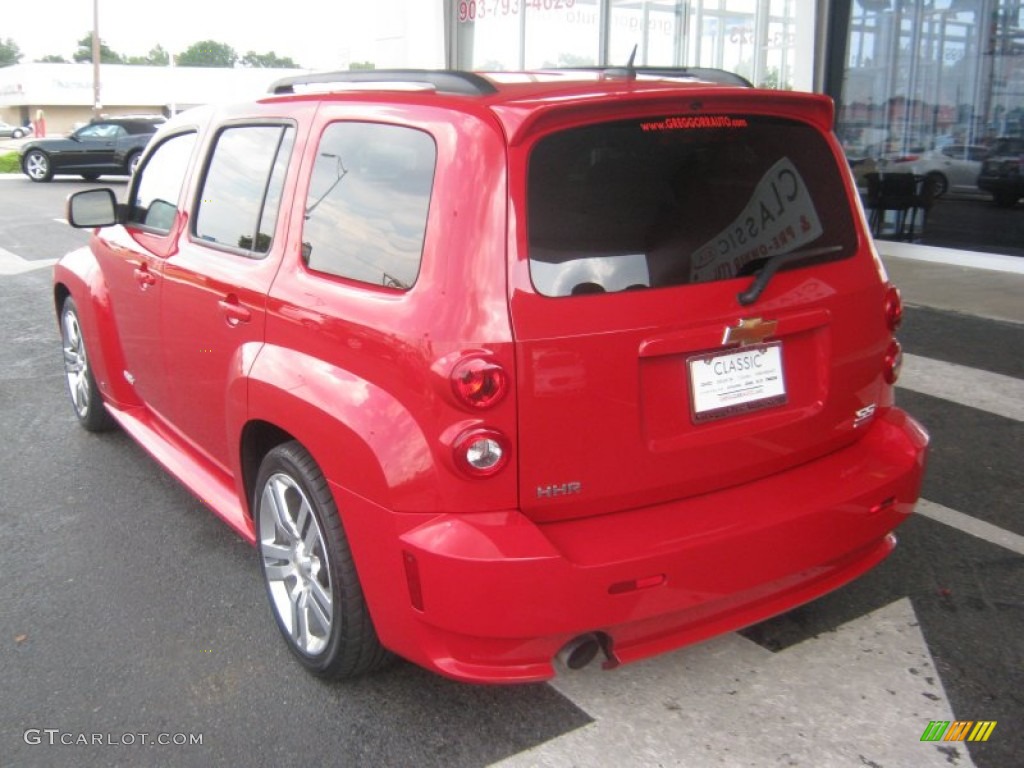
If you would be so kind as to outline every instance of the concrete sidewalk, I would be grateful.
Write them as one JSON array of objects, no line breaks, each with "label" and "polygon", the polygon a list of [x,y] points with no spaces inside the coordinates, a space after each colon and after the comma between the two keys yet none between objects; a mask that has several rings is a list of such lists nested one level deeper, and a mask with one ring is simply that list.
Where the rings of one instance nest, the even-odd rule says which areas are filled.
[{"label": "concrete sidewalk", "polygon": [[878,240],[876,246],[892,282],[899,287],[906,304],[959,312],[976,316],[1024,324],[1024,257],[1006,256],[923,246]]}]

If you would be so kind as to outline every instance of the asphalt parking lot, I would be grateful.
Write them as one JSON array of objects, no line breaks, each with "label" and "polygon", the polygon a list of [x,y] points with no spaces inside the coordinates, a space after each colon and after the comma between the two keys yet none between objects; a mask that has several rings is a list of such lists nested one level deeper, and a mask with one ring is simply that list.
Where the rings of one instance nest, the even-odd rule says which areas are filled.
[{"label": "asphalt parking lot", "polygon": [[[894,276],[924,270],[948,289],[941,302],[903,287],[909,306],[901,337],[908,357],[898,399],[931,430],[933,445],[921,512],[902,527],[896,553],[864,578],[810,605],[737,633],[609,673],[592,668],[540,686],[490,687],[457,684],[401,662],[373,677],[328,686],[303,674],[276,635],[252,550],[123,434],[91,435],[79,430],[66,397],[47,269],[54,258],[86,240],[61,222],[63,197],[88,185],[68,177],[43,186],[20,177],[0,180],[0,480],[4,490],[0,520],[8,587],[0,593],[0,766],[171,766],[327,764],[349,766],[842,766],[1015,766],[1024,750],[1024,470],[1020,461],[1024,444],[1024,316],[1015,318],[1013,296],[1024,298],[1024,272],[893,262]],[[996,721],[987,742],[922,742],[930,722]],[[976,272],[1009,298],[998,312],[974,300]]]}]

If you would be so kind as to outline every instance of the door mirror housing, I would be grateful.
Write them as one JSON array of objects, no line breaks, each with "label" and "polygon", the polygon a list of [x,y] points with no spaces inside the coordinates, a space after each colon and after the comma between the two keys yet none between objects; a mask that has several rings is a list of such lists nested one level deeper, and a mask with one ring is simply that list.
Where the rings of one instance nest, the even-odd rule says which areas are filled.
[{"label": "door mirror housing", "polygon": [[66,206],[66,218],[71,227],[82,228],[90,228],[111,226],[119,222],[119,213],[115,195],[111,189],[104,188],[80,191],[69,196]]}]

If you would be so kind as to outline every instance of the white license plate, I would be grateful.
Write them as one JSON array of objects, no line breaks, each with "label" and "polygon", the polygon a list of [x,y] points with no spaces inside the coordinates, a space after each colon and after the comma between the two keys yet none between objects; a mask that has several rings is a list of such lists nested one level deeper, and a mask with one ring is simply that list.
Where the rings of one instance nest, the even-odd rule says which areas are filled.
[{"label": "white license plate", "polygon": [[748,412],[785,403],[787,398],[783,368],[781,341],[768,344],[744,347],[734,351],[714,353],[692,357],[687,360],[689,371],[691,402],[694,422],[701,422]]}]

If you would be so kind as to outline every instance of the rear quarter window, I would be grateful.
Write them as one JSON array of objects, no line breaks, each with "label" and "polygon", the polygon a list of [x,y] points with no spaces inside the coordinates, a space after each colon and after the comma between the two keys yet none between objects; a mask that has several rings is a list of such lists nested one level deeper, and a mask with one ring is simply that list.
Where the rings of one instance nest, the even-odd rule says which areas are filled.
[{"label": "rear quarter window", "polygon": [[403,290],[410,288],[418,277],[436,161],[436,146],[430,134],[403,126],[343,121],[328,126],[321,137],[307,195],[302,245],[304,262],[312,270],[365,283]]},{"label": "rear quarter window", "polygon": [[542,295],[555,296],[699,284],[746,275],[775,255],[813,248],[824,255],[794,262],[798,267],[853,255],[857,240],[852,214],[837,162],[825,138],[812,126],[793,120],[755,116],[708,116],[617,121],[569,129],[540,139],[530,155],[528,174],[528,238],[531,275],[535,287]]}]

